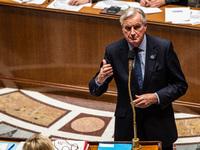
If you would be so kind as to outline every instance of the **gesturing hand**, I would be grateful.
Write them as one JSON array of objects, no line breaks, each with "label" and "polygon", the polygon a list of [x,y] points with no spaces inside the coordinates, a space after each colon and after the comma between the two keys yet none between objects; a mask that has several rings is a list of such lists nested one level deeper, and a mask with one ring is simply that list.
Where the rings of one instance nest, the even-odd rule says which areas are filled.
[{"label": "gesturing hand", "polygon": [[97,82],[100,84],[101,84],[109,77],[113,75],[113,70],[111,64],[107,64],[106,60],[104,58],[103,60],[103,66],[101,68],[97,78]]}]

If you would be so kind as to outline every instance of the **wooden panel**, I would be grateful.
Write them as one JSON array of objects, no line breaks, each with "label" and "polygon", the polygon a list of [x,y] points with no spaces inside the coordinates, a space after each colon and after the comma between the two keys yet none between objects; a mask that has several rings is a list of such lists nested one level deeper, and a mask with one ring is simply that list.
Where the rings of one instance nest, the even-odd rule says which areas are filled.
[{"label": "wooden panel", "polygon": [[105,46],[123,37],[120,25],[118,20],[114,20],[68,14],[27,9],[11,7],[1,7],[0,12],[1,16],[0,27],[1,28],[0,45],[2,45],[0,53],[1,57],[1,76],[11,77],[41,81],[87,87],[89,81],[98,70],[99,64],[103,57],[105,50]]},{"label": "wooden panel", "polygon": [[[0,10],[0,72],[1,86],[19,88],[45,92],[64,93],[71,96],[82,96],[93,99],[99,100],[116,101],[116,88],[114,82],[112,82],[108,92],[101,97],[95,98],[90,95],[88,89],[88,84],[91,79],[99,69],[99,65],[104,55],[105,49],[107,45],[119,40],[123,37],[119,21],[119,17],[115,16],[98,14],[99,10],[85,7],[79,12],[73,12],[58,10],[46,9],[45,5],[41,6],[34,6],[23,4],[17,4],[13,2],[7,3],[1,1]],[[164,22],[164,7],[162,7],[163,13],[147,15],[148,23],[147,33],[152,35],[171,40],[173,42],[174,48],[178,56],[189,86],[187,93],[179,100],[196,103],[200,103],[200,99],[197,92],[200,90],[199,73],[200,70],[198,58],[200,54],[200,46],[199,41],[200,37],[200,25],[178,25]]]}]

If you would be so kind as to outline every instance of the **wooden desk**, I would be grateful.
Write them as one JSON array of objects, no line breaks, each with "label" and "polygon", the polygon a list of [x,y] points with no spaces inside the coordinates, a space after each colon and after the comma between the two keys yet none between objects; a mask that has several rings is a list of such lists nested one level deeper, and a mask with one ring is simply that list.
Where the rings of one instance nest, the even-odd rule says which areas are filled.
[{"label": "wooden desk", "polygon": [[[161,142],[157,141],[140,141],[140,143],[142,147],[140,150],[162,150],[162,147]],[[98,143],[92,142],[91,141],[90,146],[91,150],[98,150]],[[132,143],[130,142],[113,142],[116,143]]]},{"label": "wooden desk", "polygon": [[[113,81],[107,93],[100,97],[92,97],[89,93],[88,88],[88,84],[91,79],[99,69],[99,65],[103,58],[106,46],[124,37],[123,36],[118,16],[115,16],[99,14],[99,9],[83,7],[79,12],[73,12],[62,10],[50,9],[46,8],[47,4],[41,5],[20,4],[9,0],[0,0],[0,43],[1,47],[0,54],[0,86],[39,91],[42,92],[48,92],[92,99],[116,102],[116,87]],[[164,22],[164,13],[165,7],[162,7],[162,13],[147,15],[148,23],[147,33],[151,35],[167,39],[172,41],[176,52],[178,56],[189,86],[187,93],[179,100],[186,102],[187,105],[200,102],[200,98],[198,94],[200,90],[199,74],[200,68],[199,62],[200,50],[200,25],[177,25]],[[194,105],[199,108],[200,104]],[[167,6],[172,8],[172,5]]]}]

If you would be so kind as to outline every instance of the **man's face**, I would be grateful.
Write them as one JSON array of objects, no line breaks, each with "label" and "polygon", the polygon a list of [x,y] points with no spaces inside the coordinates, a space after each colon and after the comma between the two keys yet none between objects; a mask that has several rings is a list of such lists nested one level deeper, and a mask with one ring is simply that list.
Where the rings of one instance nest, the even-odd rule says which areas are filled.
[{"label": "man's face", "polygon": [[122,26],[122,30],[125,37],[127,41],[135,47],[138,47],[140,45],[144,38],[144,35],[146,31],[147,27],[146,23],[144,24],[142,23],[141,14],[137,13],[137,14],[124,20],[124,22]]}]

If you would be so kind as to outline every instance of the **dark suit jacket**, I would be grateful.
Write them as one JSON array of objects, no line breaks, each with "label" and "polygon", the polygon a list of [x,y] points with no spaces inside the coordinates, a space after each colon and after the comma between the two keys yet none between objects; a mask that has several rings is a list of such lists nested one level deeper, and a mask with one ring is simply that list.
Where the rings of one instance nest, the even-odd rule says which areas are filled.
[{"label": "dark suit jacket", "polygon": [[[176,141],[177,137],[177,131],[174,119],[174,112],[172,106],[172,102],[180,97],[185,94],[187,88],[187,84],[183,73],[182,72],[178,59],[173,49],[172,43],[170,41],[163,39],[147,35],[147,42],[146,59],[144,81],[142,90],[140,90],[137,82],[135,79],[134,71],[132,71],[131,84],[131,88],[132,92],[133,100],[135,99],[135,94],[153,93],[156,92],[160,99],[160,104],[154,104],[149,107],[144,109],[136,108],[136,116],[138,136],[142,141],[149,140],[157,140],[162,141],[163,147],[169,146]],[[95,82],[95,78],[98,74],[90,81],[89,86],[90,91],[93,96],[99,96],[106,92],[108,85],[113,78],[114,77],[116,84],[118,93],[116,109],[115,115],[116,119],[115,124],[115,140],[120,141],[131,141],[134,135],[133,132],[133,122],[132,109],[130,104],[130,100],[128,90],[128,54],[129,48],[126,39],[121,39],[121,40],[106,47],[105,60],[112,65],[113,71],[114,73],[112,77],[108,78],[102,86],[98,87]]]},{"label": "dark suit jacket", "polygon": [[166,4],[170,4],[177,5],[187,6],[188,3],[187,0],[165,0],[166,2]]}]

